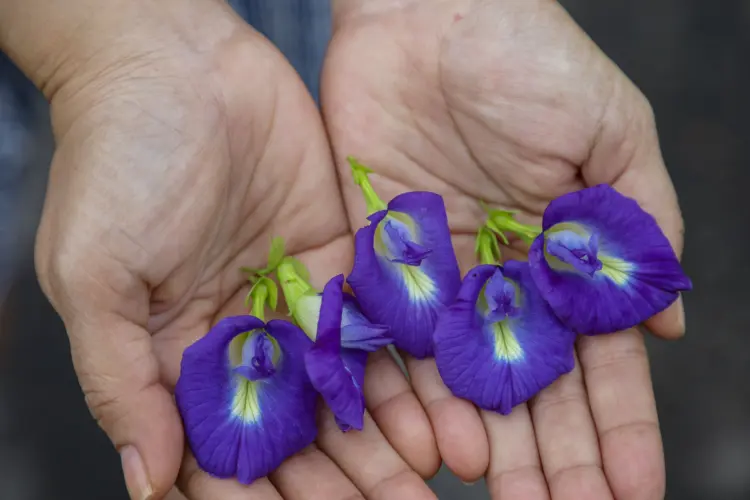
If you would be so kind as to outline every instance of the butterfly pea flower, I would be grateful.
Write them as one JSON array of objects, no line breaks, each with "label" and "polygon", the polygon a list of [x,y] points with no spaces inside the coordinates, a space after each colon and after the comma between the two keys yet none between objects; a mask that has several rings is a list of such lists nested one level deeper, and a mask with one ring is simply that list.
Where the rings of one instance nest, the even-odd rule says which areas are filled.
[{"label": "butterfly pea flower", "polygon": [[253,301],[252,314],[223,318],[203,337],[186,349],[183,355],[180,374],[175,391],[176,402],[182,417],[189,445],[200,467],[209,474],[221,478],[235,477],[242,483],[248,484],[269,474],[287,458],[312,443],[317,435],[315,416],[317,394],[306,374],[303,357],[312,344],[302,330],[288,321],[280,320],[264,321],[264,306],[267,301],[275,307],[275,285],[267,277],[260,277],[250,294]]},{"label": "butterfly pea flower", "polygon": [[495,236],[490,230],[480,230],[477,241],[481,264],[470,270],[465,277],[455,302],[439,317],[434,334],[435,358],[441,378],[454,395],[471,401],[486,410],[509,414],[514,407],[528,400],[559,377],[573,369],[575,334],[560,322],[541,296],[531,277],[528,263],[510,260],[504,266],[498,265],[499,251]]},{"label": "butterfly pea flower", "polygon": [[532,276],[542,295],[562,321],[579,333],[586,334],[610,333],[635,326],[666,308],[678,298],[679,292],[690,290],[692,286],[690,279],[684,274],[674,250],[653,217],[643,210],[635,200],[625,197],[608,185],[600,185],[561,196],[550,203],[543,216],[543,231],[530,246],[529,257]]},{"label": "butterfly pea flower", "polygon": [[372,321],[389,327],[395,346],[418,358],[424,358],[432,354],[432,335],[438,314],[453,302],[460,286],[460,274],[451,239],[444,202],[441,196],[430,192],[409,192],[396,196],[386,205],[373,189],[367,176],[371,171],[350,157],[354,180],[361,188],[367,207],[369,225],[358,230],[355,237],[355,260],[352,272],[347,279],[365,314]]},{"label": "butterfly pea flower", "polygon": [[306,270],[299,262],[291,258],[285,258],[278,270],[279,279],[292,316],[314,343],[313,347],[305,354],[305,364],[309,378],[333,413],[340,430],[345,431],[353,429],[362,430],[364,423],[364,404],[363,387],[367,354],[391,343],[387,327],[370,323],[360,310],[355,298],[342,291],[344,275],[335,276],[326,284],[322,293],[318,293],[309,283]]}]

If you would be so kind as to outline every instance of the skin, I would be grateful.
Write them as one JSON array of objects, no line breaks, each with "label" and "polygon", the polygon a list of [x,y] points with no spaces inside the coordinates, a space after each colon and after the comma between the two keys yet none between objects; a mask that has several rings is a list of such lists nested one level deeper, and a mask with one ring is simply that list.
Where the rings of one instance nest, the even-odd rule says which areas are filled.
[{"label": "skin", "polygon": [[[336,32],[326,64],[322,91],[327,129],[301,81],[280,53],[219,1],[114,0],[103,10],[92,0],[74,0],[59,8],[41,0],[9,0],[0,5],[0,45],[50,99],[56,147],[36,250],[36,265],[41,285],[66,324],[74,365],[91,412],[121,454],[127,484],[133,499],[161,499],[176,485],[188,499],[350,499],[435,498],[421,479],[435,474],[441,459],[467,482],[486,474],[494,498],[655,498],[664,495],[663,459],[643,340],[635,331],[581,341],[578,368],[507,418],[478,412],[469,404],[451,397],[440,381],[433,362],[407,360],[411,385],[384,352],[371,357],[365,390],[369,414],[363,433],[339,433],[330,414],[321,411],[318,443],[287,461],[271,476],[248,487],[212,478],[200,471],[184,445],[182,425],[170,392],[178,376],[181,352],[221,317],[245,312],[242,303],[247,288],[239,266],[261,267],[272,235],[285,238],[288,250],[309,265],[316,286],[351,268],[352,232],[363,225],[364,208],[344,165],[344,156],[354,154],[379,172],[373,180],[384,198],[411,189],[428,189],[444,194],[463,267],[471,265],[470,234],[482,220],[474,199],[521,210],[530,219],[539,216],[549,199],[587,184],[610,181],[656,216],[679,251],[682,228],[673,190],[660,157],[652,117],[645,99],[553,2],[335,2]],[[666,337],[682,334],[678,307],[652,320],[651,329]]]},{"label": "skin", "polygon": [[[474,231],[484,221],[476,200],[521,212],[520,219],[539,224],[546,204],[559,195],[591,185],[609,183],[654,215],[679,254],[682,244],[682,222],[674,191],[660,154],[653,115],[644,95],[600,51],[555,1],[531,0],[522,2],[453,0],[439,1],[350,2],[338,1],[335,32],[325,65],[322,89],[323,110],[335,154],[352,229],[362,226],[364,207],[348,172],[345,156],[354,155],[377,172],[372,182],[385,199],[403,191],[428,190],[444,195],[458,256],[464,272],[477,263],[473,254]],[[663,499],[665,483],[662,446],[643,337],[636,329],[607,336],[580,338],[575,369],[507,417],[476,410],[466,402],[452,397],[440,380],[433,361],[406,360],[414,389],[429,414],[443,461],[465,482],[485,475],[494,499]],[[678,303],[647,323],[654,334],[676,339],[684,333],[682,305]],[[523,255],[519,241],[504,252],[506,258]]]}]

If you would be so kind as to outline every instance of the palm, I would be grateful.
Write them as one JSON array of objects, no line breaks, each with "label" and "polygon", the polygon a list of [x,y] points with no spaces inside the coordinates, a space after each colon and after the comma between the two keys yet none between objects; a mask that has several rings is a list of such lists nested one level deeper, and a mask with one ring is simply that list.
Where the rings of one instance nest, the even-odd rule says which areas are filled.
[{"label": "palm", "polygon": [[[74,362],[90,407],[117,446],[136,445],[144,459],[157,492],[164,493],[173,483],[183,451],[183,430],[169,392],[177,380],[182,352],[223,316],[246,312],[243,303],[246,281],[240,266],[262,267],[272,236],[284,237],[288,250],[310,265],[315,284],[322,286],[329,277],[347,270],[352,245],[322,122],[309,95],[291,68],[271,45],[243,26],[211,61],[211,74],[194,59],[171,57],[123,71],[129,78],[97,83],[97,93],[62,95],[53,103],[59,143],[51,174],[51,189],[39,234],[38,265],[42,282],[71,331]],[[249,488],[262,499],[352,497],[358,489],[375,489],[381,474],[393,474],[406,467],[372,424],[360,440],[347,440],[331,425],[322,427],[319,445],[331,458],[316,449],[287,461],[270,481],[258,481]],[[238,482],[216,480],[199,471],[190,455],[184,460],[180,487],[192,500],[249,494]],[[379,452],[381,468],[373,467],[363,476],[354,457]],[[132,418],[126,428],[115,425],[123,412]],[[75,294],[59,289],[59,282],[75,288]],[[250,78],[262,64],[263,78]],[[86,322],[70,320],[83,312]]]},{"label": "palm", "polygon": [[[522,217],[538,221],[549,200],[590,183],[615,182],[630,167],[638,146],[626,140],[651,140],[648,120],[632,119],[646,103],[635,89],[570,20],[559,6],[551,2],[457,2],[421,3],[348,20],[335,35],[329,50],[322,88],[324,112],[341,173],[352,228],[363,226],[364,206],[346,170],[344,158],[352,154],[376,170],[373,182],[384,198],[409,190],[430,190],[444,195],[458,255],[464,270],[474,263],[472,234],[483,220],[477,199],[522,212]],[[632,498],[657,498],[663,485],[661,449],[642,339],[635,331],[581,341],[579,347],[580,367],[544,391],[527,407],[519,407],[509,419],[482,413],[490,448],[488,460],[478,419],[438,383],[434,362],[409,360],[414,388],[428,409],[440,403],[430,414],[444,460],[464,480],[474,480],[489,462],[488,479],[491,490],[500,498],[546,498],[548,488],[553,498]],[[624,471],[618,466],[638,459],[649,476],[639,480],[632,469]],[[623,415],[619,398],[631,398],[638,408]],[[635,381],[615,380],[631,373]],[[607,127],[615,119],[618,127]]]},{"label": "palm", "polygon": [[[338,153],[359,156],[376,166],[377,172],[395,185],[382,187],[431,189],[444,194],[456,228],[475,228],[476,200],[481,199],[539,216],[550,199],[582,186],[580,166],[587,161],[601,127],[601,119],[622,75],[572,23],[550,24],[567,20],[561,8],[541,13],[535,2],[468,9],[460,7],[467,2],[444,2],[439,6],[420,6],[354,23],[337,34],[329,51],[325,73],[324,108],[335,147]],[[353,203],[357,190],[349,189],[353,196],[347,200]]]},{"label": "palm", "polygon": [[[221,76],[222,93],[228,97],[186,121],[200,123],[204,142],[199,147],[210,154],[205,157],[197,156],[188,168],[195,171],[177,173],[172,181],[188,178],[172,202],[163,199],[159,207],[149,207],[161,226],[172,227],[169,232],[143,235],[142,240],[158,247],[152,250],[158,256],[166,245],[165,262],[153,263],[155,272],[164,273],[166,279],[156,284],[151,296],[150,330],[154,331],[154,344],[171,376],[166,379],[173,383],[179,371],[179,360],[185,347],[203,335],[221,317],[248,311],[243,303],[247,289],[247,277],[239,271],[241,266],[263,268],[271,239],[278,235],[285,240],[288,252],[324,267],[314,273],[322,279],[332,272],[341,271],[327,263],[339,261],[345,266],[351,249],[343,243],[348,233],[325,136],[314,106],[303,85],[279,53],[265,42],[252,46],[253,53],[242,53],[247,43],[226,51],[227,72]],[[255,69],[259,57],[267,60],[270,77],[248,82],[246,75]],[[327,255],[330,261],[318,262],[320,254]]]}]

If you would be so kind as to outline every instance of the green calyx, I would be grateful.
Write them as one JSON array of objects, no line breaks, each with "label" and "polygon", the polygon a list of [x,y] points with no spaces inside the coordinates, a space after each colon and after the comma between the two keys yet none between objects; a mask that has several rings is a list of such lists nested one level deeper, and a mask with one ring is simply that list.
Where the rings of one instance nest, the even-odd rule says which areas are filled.
[{"label": "green calyx", "polygon": [[291,315],[294,316],[294,312],[299,299],[307,295],[314,295],[318,293],[309,282],[309,273],[305,266],[299,260],[292,257],[284,257],[277,268],[277,276],[280,284]]},{"label": "green calyx", "polygon": [[274,273],[281,287],[290,312],[289,316],[294,316],[295,308],[300,298],[307,295],[316,295],[317,291],[309,283],[309,273],[304,264],[294,257],[285,256],[285,247],[283,239],[277,237],[272,240],[266,265],[262,270],[244,267],[240,270],[245,273],[252,286],[245,299],[245,306],[250,309],[250,314],[265,321],[265,306],[275,311],[277,307],[279,294],[278,285],[270,276]]},{"label": "green calyx", "polygon": [[250,314],[265,322],[265,308],[267,304],[270,309],[275,311],[278,303],[278,288],[275,282],[266,276],[261,276],[255,282],[246,297],[245,302],[245,307],[251,307]]},{"label": "green calyx", "polygon": [[274,281],[268,276],[275,271],[276,271],[284,257],[285,247],[283,239],[279,237],[274,237],[271,243],[267,260],[267,265],[261,269],[255,269],[244,267],[240,270],[247,275],[248,279],[253,285],[245,299],[245,306],[250,308],[250,314],[264,321],[265,321],[265,308],[267,304],[271,310],[276,310],[278,302],[278,287]]},{"label": "green calyx", "polygon": [[475,248],[475,253],[477,254],[480,264],[487,264],[496,265],[500,263],[501,259],[501,251],[498,243],[496,234],[490,228],[486,226],[481,227],[477,233]]},{"label": "green calyx", "polygon": [[503,240],[506,245],[509,243],[505,233],[514,234],[527,244],[531,244],[536,237],[542,232],[542,228],[538,226],[520,223],[515,219],[516,211],[503,210],[490,208],[482,202],[480,203],[487,216],[487,220],[485,226]]},{"label": "green calyx", "polygon": [[366,204],[368,215],[386,209],[387,205],[378,195],[370,183],[368,175],[374,172],[353,157],[349,156],[347,159],[351,168],[354,181],[361,189]]}]

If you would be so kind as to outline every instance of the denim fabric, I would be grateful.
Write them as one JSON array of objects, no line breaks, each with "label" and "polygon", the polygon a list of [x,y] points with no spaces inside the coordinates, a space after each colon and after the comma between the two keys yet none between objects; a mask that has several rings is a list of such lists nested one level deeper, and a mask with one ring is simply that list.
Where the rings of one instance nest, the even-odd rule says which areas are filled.
[{"label": "denim fabric", "polygon": [[34,138],[35,103],[41,99],[35,88],[5,55],[0,51],[0,306],[2,304],[13,275],[21,249],[28,247],[28,242],[19,242],[22,219],[21,213],[24,179],[28,169]]}]

